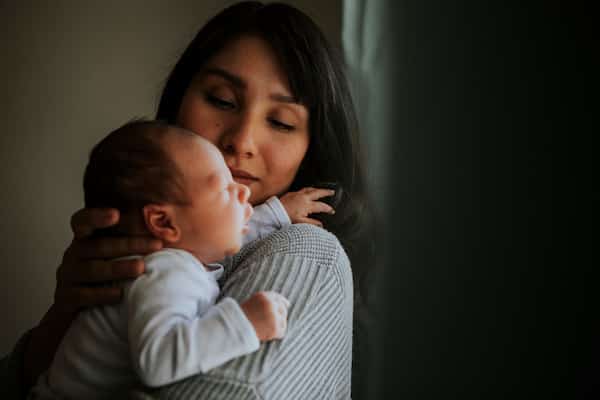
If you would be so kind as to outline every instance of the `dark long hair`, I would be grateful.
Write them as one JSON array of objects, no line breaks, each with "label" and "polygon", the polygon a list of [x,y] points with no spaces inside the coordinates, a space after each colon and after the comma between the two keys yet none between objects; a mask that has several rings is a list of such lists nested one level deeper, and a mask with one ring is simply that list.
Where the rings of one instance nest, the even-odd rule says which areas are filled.
[{"label": "dark long hair", "polygon": [[244,35],[256,35],[269,43],[286,73],[292,94],[309,110],[310,144],[304,159],[290,189],[295,190],[321,182],[336,182],[342,190],[343,195],[335,215],[322,218],[325,227],[336,235],[349,255],[357,288],[355,296],[359,302],[364,290],[363,284],[367,266],[373,265],[373,227],[363,167],[363,149],[360,144],[357,117],[344,71],[344,62],[338,50],[330,45],[318,27],[307,15],[288,5],[279,3],[241,2],[224,10],[210,20],[197,34],[178,61],[168,79],[159,102],[156,118],[175,124],[182,99],[194,76],[208,60],[232,41]]}]

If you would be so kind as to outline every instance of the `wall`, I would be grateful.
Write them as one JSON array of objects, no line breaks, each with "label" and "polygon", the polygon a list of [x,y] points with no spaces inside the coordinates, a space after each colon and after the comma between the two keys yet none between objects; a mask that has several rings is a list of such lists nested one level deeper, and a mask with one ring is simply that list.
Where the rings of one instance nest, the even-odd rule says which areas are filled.
[{"label": "wall", "polygon": [[[0,223],[1,294],[0,309],[4,327],[0,332],[0,355],[5,354],[24,331],[36,324],[52,301],[56,269],[71,238],[69,222],[72,213],[83,206],[82,177],[89,149],[111,130],[135,116],[152,116],[163,84],[173,64],[200,26],[225,5],[234,2],[185,0],[174,1],[45,1],[0,2],[0,25],[3,29],[0,42],[2,89],[0,93],[0,115],[5,130],[0,136]],[[298,0],[289,2],[311,15],[333,41],[338,44],[341,20],[341,1]]]}]

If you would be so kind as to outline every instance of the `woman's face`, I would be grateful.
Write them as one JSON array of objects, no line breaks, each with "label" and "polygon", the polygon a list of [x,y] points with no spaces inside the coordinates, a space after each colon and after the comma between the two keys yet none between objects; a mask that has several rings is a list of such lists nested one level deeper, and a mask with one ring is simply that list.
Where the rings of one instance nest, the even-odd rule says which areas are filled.
[{"label": "woman's face", "polygon": [[260,204],[273,195],[280,195],[289,189],[309,146],[308,109],[294,99],[288,86],[286,75],[280,66],[273,51],[265,41],[255,36],[245,36],[232,42],[207,62],[195,77],[183,97],[177,120],[179,125],[197,133],[210,141],[220,149],[235,181],[247,185],[251,191],[249,202],[254,205]]}]

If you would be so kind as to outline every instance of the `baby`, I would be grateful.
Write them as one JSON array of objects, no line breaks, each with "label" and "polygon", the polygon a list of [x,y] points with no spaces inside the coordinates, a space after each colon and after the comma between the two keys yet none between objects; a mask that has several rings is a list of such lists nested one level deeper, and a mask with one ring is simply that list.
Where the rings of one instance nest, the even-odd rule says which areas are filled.
[{"label": "baby", "polygon": [[119,305],[91,308],[80,312],[60,344],[50,369],[39,380],[31,395],[35,398],[105,398],[121,394],[140,382],[152,387],[165,385],[211,369],[233,359],[257,351],[260,342],[282,338],[285,333],[289,301],[276,292],[258,292],[241,304],[230,298],[224,298],[215,304],[219,294],[218,279],[223,272],[222,266],[213,263],[237,252],[243,243],[269,233],[290,221],[283,205],[275,198],[258,207],[251,224],[252,207],[248,204],[249,188],[234,181],[219,150],[209,142],[194,133],[158,122],[136,120],[111,133],[93,149],[85,174],[84,185],[86,207],[111,207],[120,209],[121,217],[119,224],[100,233],[104,235],[151,235],[164,241],[164,249],[144,257],[146,273],[125,285],[123,301]]}]

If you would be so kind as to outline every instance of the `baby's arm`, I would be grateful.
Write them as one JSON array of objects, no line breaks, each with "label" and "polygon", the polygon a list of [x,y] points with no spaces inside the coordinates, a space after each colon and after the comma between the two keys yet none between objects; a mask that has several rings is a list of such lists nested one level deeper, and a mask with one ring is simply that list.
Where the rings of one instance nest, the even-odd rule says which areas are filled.
[{"label": "baby's arm", "polygon": [[254,212],[249,222],[249,232],[245,236],[243,242],[244,245],[258,239],[262,239],[274,231],[293,223],[307,223],[319,226],[323,226],[320,221],[309,217],[310,214],[319,213],[324,213],[335,214],[334,209],[326,203],[318,200],[324,197],[335,195],[335,190],[308,187],[296,192],[288,192],[280,198],[274,196],[270,198],[264,203],[254,207]]},{"label": "baby's arm", "polygon": [[267,236],[274,231],[279,229],[292,223],[285,208],[277,197],[273,196],[266,201],[264,203],[254,207],[254,211],[248,223],[250,229],[244,237],[243,242],[244,245],[257,239],[261,239]]},{"label": "baby's arm", "polygon": [[[241,306],[234,299],[226,298],[214,306],[209,300],[215,296],[215,287],[210,285],[202,266],[189,260],[176,260],[188,256],[195,261],[190,254],[183,256],[177,250],[175,254],[164,254],[146,261],[147,272],[133,283],[126,294],[128,321],[128,336],[132,361],[136,373],[146,385],[154,387],[172,383],[198,373],[207,371],[232,359],[256,351],[259,347],[259,341],[283,336],[285,325],[280,321],[287,318],[287,305],[275,296],[266,294],[253,296]],[[260,302],[263,317],[267,314],[266,324],[260,325],[261,319],[254,315],[246,315],[246,309],[257,309],[245,305]]]}]

